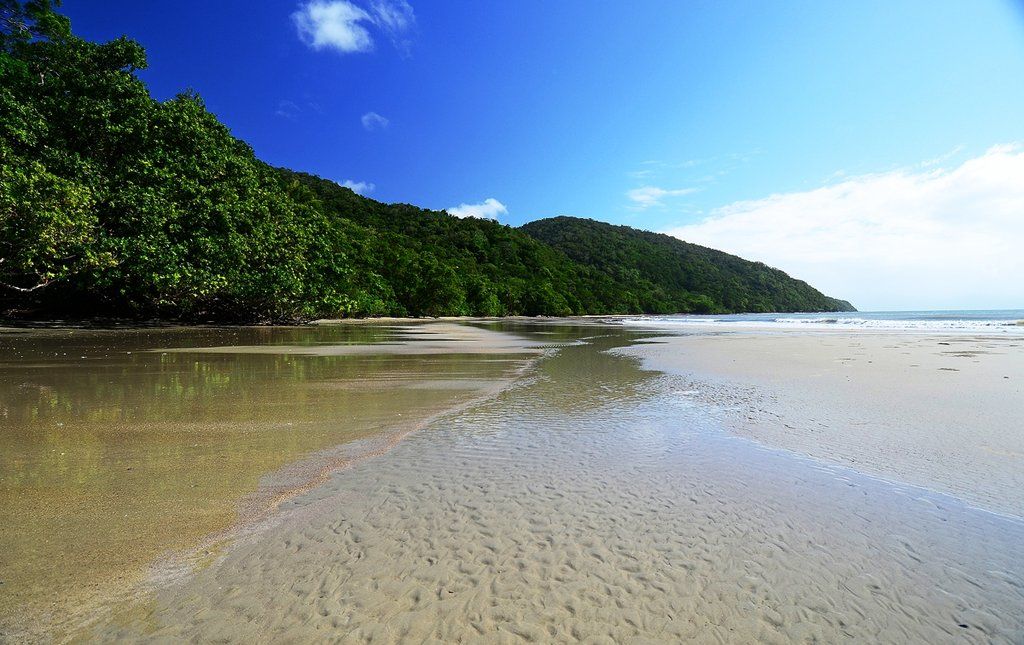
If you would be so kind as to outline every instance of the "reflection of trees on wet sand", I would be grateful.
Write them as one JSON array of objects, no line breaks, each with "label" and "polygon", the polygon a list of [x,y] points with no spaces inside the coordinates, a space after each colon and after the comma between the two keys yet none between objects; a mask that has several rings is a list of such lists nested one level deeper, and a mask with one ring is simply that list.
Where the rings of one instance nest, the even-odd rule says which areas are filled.
[{"label": "reflection of trees on wet sand", "polygon": [[121,585],[135,578],[162,551],[189,547],[200,537],[226,528],[236,519],[239,501],[257,490],[263,476],[324,448],[398,429],[441,410],[522,364],[523,356],[447,356],[405,357],[398,355],[324,356],[150,351],[158,341],[170,347],[268,343],[293,345],[382,341],[394,335],[387,329],[354,326],[346,328],[121,331],[107,332],[44,330],[0,336],[0,533],[0,558],[5,593],[0,601],[0,629],[15,607],[55,602],[74,604],[79,596],[98,596],[96,585]]}]

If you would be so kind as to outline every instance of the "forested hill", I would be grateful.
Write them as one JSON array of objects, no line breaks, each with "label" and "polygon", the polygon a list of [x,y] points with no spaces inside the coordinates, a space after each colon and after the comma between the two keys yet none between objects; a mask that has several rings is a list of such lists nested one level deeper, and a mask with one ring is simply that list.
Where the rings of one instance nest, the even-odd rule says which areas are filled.
[{"label": "forested hill", "polygon": [[[233,137],[193,92],[156,102],[136,74],[148,64],[142,46],[126,37],[102,44],[79,39],[47,0],[0,0],[0,310],[11,316],[114,316],[247,322],[372,315],[551,315],[694,311],[830,310],[844,307],[782,273],[705,249],[704,263],[687,263],[653,243],[661,262],[651,262],[639,240],[661,238],[627,229],[578,224],[587,241],[574,242],[563,220],[540,222],[521,230],[484,220],[456,218],[445,213],[366,199],[328,180],[272,167],[258,160],[249,146]],[[617,238],[628,240],[635,253],[622,254]]]},{"label": "forested hill", "polygon": [[803,281],[792,278],[783,271],[716,250],[682,241],[671,236],[585,219],[564,216],[531,222],[522,227],[525,232],[563,252],[574,260],[608,275],[626,290],[637,297],[636,308],[655,313],[690,312],[853,311],[853,306],[848,302],[826,296]]}]

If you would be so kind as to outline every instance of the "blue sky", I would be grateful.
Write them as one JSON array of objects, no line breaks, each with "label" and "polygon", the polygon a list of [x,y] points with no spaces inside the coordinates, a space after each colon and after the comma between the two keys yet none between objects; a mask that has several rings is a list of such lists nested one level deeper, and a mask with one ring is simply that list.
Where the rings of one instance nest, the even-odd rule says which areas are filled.
[{"label": "blue sky", "polygon": [[[1024,7],[1008,1],[846,2],[440,2],[419,0],[273,1],[65,0],[64,8],[78,34],[100,41],[127,33],[148,48],[151,69],[141,73],[158,99],[193,87],[217,115],[264,160],[353,185],[375,199],[494,216],[509,225],[564,213],[662,231],[774,264],[864,308],[1024,307],[1024,287],[1003,284],[1024,273],[1015,250],[992,260],[993,241],[1024,242],[1024,153],[1014,145],[1024,140]],[[821,249],[838,245],[846,249],[831,255]]]}]

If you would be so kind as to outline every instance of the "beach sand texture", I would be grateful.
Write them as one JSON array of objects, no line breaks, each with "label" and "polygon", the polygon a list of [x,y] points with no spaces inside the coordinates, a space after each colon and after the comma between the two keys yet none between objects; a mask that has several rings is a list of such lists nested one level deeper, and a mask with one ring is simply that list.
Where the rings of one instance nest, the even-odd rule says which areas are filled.
[{"label": "beach sand texture", "polygon": [[[541,352],[539,344],[495,331],[456,325],[405,324],[401,325],[322,328],[163,328],[124,330],[52,329],[3,331],[0,344],[0,641],[57,640],[112,605],[146,596],[140,585],[188,572],[190,563],[208,561],[243,530],[250,532],[276,520],[274,508],[297,493],[325,482],[330,471],[384,451],[437,415],[492,394]],[[417,340],[416,357],[401,354],[412,338]]]},{"label": "beach sand texture", "polygon": [[603,352],[628,343],[622,332],[597,330],[586,345],[573,345],[540,360],[517,385],[489,401],[439,419],[380,456],[335,473],[328,484],[283,504],[284,521],[185,582],[159,591],[152,602],[94,627],[90,637],[152,641],[293,642],[788,642],[1016,643],[1024,639],[1024,525],[916,487],[890,484],[839,466],[829,466],[722,432],[700,403],[690,398],[687,378],[642,371],[636,360]]},{"label": "beach sand texture", "polygon": [[815,458],[844,464],[874,475],[950,493],[988,510],[1024,517],[1024,336],[985,337],[912,333],[768,331],[726,332],[707,326],[701,333],[662,337],[621,351],[642,358],[648,368],[682,374],[689,380],[687,396],[706,405],[722,424],[739,435]]}]

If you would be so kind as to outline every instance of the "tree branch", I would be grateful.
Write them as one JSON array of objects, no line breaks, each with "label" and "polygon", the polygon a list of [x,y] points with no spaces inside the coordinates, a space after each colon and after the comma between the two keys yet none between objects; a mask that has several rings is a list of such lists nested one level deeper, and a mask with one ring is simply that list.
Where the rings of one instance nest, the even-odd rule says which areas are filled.
[{"label": "tree branch", "polygon": [[48,280],[30,287],[20,287],[4,283],[0,283],[0,286],[23,293],[29,293],[45,287],[52,284],[53,280]]}]

